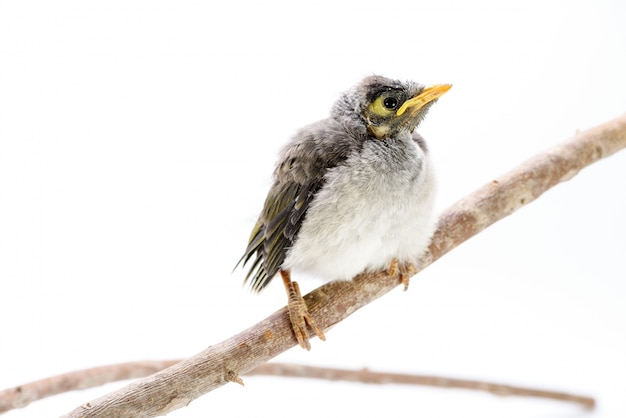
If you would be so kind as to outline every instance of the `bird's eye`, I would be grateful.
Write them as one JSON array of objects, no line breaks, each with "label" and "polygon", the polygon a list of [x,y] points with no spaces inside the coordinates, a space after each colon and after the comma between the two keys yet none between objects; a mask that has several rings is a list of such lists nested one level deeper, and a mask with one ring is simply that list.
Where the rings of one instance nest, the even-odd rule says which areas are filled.
[{"label": "bird's eye", "polygon": [[398,100],[394,97],[387,97],[383,100],[383,104],[386,109],[393,110],[398,106]]},{"label": "bird's eye", "polygon": [[381,117],[388,117],[392,115],[400,106],[400,100],[396,97],[387,93],[379,95],[368,107],[369,111]]}]

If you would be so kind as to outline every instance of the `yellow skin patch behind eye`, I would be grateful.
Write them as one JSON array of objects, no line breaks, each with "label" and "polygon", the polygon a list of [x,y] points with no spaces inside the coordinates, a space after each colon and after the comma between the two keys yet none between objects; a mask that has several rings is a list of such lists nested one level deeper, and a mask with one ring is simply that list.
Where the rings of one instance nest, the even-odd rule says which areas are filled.
[{"label": "yellow skin patch behind eye", "polygon": [[383,95],[381,95],[373,102],[369,105],[369,110],[377,115],[385,117],[385,116],[389,116],[390,114],[394,112],[394,110],[393,109],[389,109],[384,106],[383,101],[389,96]]},{"label": "yellow skin patch behind eye", "polygon": [[[407,100],[396,110],[385,107],[385,99],[396,97],[388,92],[381,93],[368,107],[366,113],[368,124],[368,130],[378,139],[384,139],[391,135],[401,127],[415,127],[419,121],[415,122],[424,106],[432,102],[447,92],[452,86],[448,84],[440,84],[425,88],[417,95]],[[378,120],[374,123],[371,117],[375,115],[383,120]]]}]

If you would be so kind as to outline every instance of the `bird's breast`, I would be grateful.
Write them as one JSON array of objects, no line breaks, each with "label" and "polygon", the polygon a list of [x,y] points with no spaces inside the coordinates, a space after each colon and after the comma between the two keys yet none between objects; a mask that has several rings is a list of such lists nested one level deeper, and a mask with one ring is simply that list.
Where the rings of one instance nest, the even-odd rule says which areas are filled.
[{"label": "bird's breast", "polygon": [[432,211],[434,196],[434,181],[429,159],[411,138],[391,142],[367,141],[361,150],[350,155],[343,164],[329,170],[326,175],[324,186],[320,189],[308,210],[301,229],[292,247],[287,254],[286,267],[303,270],[329,280],[338,279],[350,279],[355,275],[367,269],[378,269],[386,267],[393,257],[407,262],[418,256],[428,244],[432,228]]}]

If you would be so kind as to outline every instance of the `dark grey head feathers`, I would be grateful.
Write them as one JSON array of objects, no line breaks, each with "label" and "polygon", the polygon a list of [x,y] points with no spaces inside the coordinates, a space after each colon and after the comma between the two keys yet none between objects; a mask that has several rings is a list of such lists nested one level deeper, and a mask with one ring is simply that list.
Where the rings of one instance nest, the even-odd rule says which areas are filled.
[{"label": "dark grey head feathers", "polygon": [[434,86],[434,90],[421,84],[410,81],[399,81],[375,75],[367,77],[351,89],[342,94],[333,107],[331,113],[331,118],[341,123],[352,125],[353,130],[357,127],[382,140],[393,137],[403,130],[411,132],[416,128],[423,119],[429,109],[439,96],[449,89],[449,86]]}]

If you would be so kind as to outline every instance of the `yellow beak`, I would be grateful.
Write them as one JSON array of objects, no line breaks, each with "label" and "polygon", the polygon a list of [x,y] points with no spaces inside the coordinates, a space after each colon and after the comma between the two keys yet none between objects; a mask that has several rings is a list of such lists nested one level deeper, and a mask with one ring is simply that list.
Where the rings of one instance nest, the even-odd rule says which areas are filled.
[{"label": "yellow beak", "polygon": [[426,88],[418,95],[404,102],[400,108],[396,111],[396,116],[400,116],[410,109],[414,115],[420,109],[427,104],[440,97],[448,91],[453,86],[449,84],[438,84]]}]

